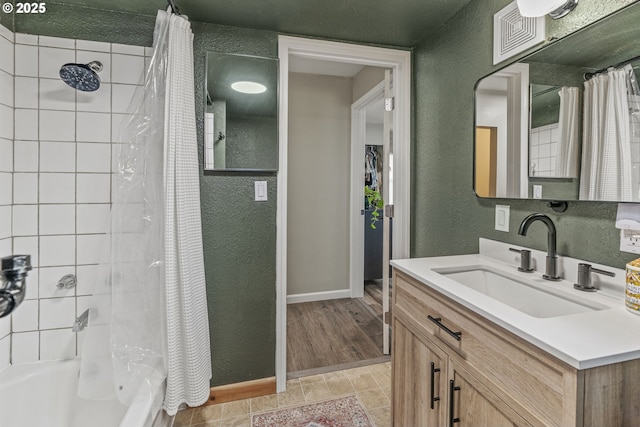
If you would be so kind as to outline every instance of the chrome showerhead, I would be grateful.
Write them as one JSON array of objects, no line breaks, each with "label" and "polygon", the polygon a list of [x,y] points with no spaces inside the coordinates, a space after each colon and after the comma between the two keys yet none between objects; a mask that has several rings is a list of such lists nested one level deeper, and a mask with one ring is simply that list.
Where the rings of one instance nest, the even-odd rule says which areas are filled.
[{"label": "chrome showerhead", "polygon": [[96,91],[100,86],[101,81],[97,73],[101,71],[103,67],[102,63],[98,61],[93,61],[88,64],[82,64],[68,63],[62,66],[59,73],[62,80],[68,85],[75,89],[87,92]]}]

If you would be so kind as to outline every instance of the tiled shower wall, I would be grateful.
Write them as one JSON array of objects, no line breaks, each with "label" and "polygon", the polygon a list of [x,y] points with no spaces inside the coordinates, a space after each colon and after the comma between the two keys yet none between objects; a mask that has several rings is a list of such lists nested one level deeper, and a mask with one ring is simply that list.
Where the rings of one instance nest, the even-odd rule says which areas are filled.
[{"label": "tiled shower wall", "polygon": [[531,129],[530,138],[530,158],[529,163],[530,171],[530,176],[543,177],[549,177],[556,176],[556,163],[559,141],[559,123],[552,124]]},{"label": "tiled shower wall", "polygon": [[[88,307],[94,277],[99,261],[110,208],[114,145],[120,141],[120,127],[145,68],[145,47],[133,46],[21,34],[15,34],[13,51],[0,50],[0,59],[9,51],[12,58],[9,75],[13,74],[12,103],[0,107],[13,109],[13,128],[11,133],[0,130],[0,214],[0,251],[6,256],[8,235],[11,242],[10,253],[31,254],[34,270],[29,274],[27,297],[8,321],[4,318],[0,327],[0,369],[9,362],[18,363],[74,357],[78,352],[82,334],[72,333],[71,327],[76,317]],[[87,63],[100,60],[104,69],[99,73],[102,83],[96,92],[79,92],[63,83],[57,74],[64,63]],[[57,282],[66,274],[77,274],[78,283],[75,289],[57,289]],[[12,152],[12,162],[6,162],[4,154]],[[13,193],[7,199],[6,188]],[[4,96],[0,96],[0,104],[4,104]],[[8,214],[10,229],[6,226]]]}]

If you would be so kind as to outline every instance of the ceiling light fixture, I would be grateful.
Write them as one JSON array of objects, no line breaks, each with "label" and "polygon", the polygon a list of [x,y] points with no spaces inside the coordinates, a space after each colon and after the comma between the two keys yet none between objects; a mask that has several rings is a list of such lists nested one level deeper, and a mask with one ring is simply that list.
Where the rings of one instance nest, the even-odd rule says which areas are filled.
[{"label": "ceiling light fixture", "polygon": [[239,81],[231,84],[231,88],[238,92],[250,94],[257,94],[265,92],[268,89],[264,85],[256,82],[246,81]]},{"label": "ceiling light fixture", "polygon": [[562,18],[573,10],[577,6],[578,0],[517,0],[518,8],[521,16],[526,17],[540,17],[548,14],[551,18],[556,19]]}]

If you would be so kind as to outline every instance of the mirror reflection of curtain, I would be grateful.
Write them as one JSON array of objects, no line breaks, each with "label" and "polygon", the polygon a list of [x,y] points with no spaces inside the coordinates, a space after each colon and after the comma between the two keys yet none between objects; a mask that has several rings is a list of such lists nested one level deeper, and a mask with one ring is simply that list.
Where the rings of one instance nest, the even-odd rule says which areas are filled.
[{"label": "mirror reflection of curtain", "polygon": [[579,146],[578,134],[579,128],[578,105],[579,89],[576,87],[571,87],[563,86],[558,93],[560,97],[559,126],[559,137],[558,156],[556,162],[556,170],[555,177],[563,177],[572,178],[577,177],[578,171],[578,144]]},{"label": "mirror reflection of curtain", "polygon": [[627,95],[635,93],[629,73],[633,72],[631,66],[628,65],[620,69],[611,69],[606,73],[599,74],[584,83],[583,148],[581,177],[580,182],[580,200],[590,200],[633,201],[632,191],[631,143],[629,99]]}]

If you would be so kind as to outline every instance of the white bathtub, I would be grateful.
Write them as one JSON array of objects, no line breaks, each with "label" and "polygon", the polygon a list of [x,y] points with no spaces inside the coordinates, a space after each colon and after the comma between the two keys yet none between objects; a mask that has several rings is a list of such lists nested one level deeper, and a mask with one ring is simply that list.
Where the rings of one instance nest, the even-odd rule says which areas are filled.
[{"label": "white bathtub", "polygon": [[142,427],[156,420],[155,425],[163,425],[158,421],[163,418],[151,413],[153,395],[139,400],[128,408],[116,400],[93,401],[80,398],[77,394],[79,359],[12,365],[0,372],[0,422],[1,426],[56,427]]}]

